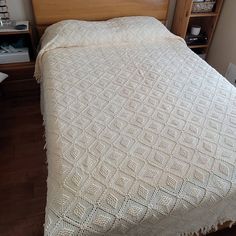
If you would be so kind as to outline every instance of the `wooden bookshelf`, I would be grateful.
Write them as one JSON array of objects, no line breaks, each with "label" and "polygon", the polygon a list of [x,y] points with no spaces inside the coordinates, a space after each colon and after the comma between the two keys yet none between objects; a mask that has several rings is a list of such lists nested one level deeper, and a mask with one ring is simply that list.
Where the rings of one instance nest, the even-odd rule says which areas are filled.
[{"label": "wooden bookshelf", "polygon": [[206,37],[207,35],[208,40],[206,44],[194,45],[189,45],[189,46],[192,50],[199,49],[197,50],[202,49],[202,53],[205,53],[207,57],[207,55],[208,51],[211,44],[216,26],[220,15],[224,0],[216,0],[216,2],[212,12],[202,13],[192,13],[193,0],[180,0],[176,1],[176,6],[173,23],[172,26],[172,32],[181,37],[185,39],[188,34],[190,34],[192,24],[193,25],[197,25],[201,26],[201,33],[205,33]]},{"label": "wooden bookshelf", "polygon": [[0,32],[0,37],[2,41],[11,42],[11,40],[15,41],[19,38],[23,38],[26,43],[26,46],[29,48],[30,60],[29,62],[10,63],[6,64],[0,64],[0,71],[9,75],[7,79],[0,84],[2,93],[7,97],[18,96],[23,96],[29,93],[34,93],[39,91],[39,87],[36,81],[33,77],[35,67],[36,49],[36,45],[37,45],[35,36],[34,31],[30,24],[28,30],[14,31],[15,30],[6,32],[4,31]]}]

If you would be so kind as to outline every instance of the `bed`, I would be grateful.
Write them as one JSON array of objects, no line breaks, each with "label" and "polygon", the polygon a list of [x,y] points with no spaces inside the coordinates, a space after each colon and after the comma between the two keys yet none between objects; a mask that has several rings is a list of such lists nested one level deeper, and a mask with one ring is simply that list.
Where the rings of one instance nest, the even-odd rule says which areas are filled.
[{"label": "bed", "polygon": [[[44,119],[48,165],[48,187],[45,223],[45,235],[183,235],[204,234],[226,222],[234,223],[236,218],[236,90],[229,82],[189,49],[182,39],[170,33],[160,21],[166,21],[168,1],[118,1],[115,8],[109,1],[95,1],[81,2],[81,7],[73,5],[76,9],[61,11],[64,1],[38,1],[33,1],[37,23],[40,30],[53,23],[46,31],[42,39],[41,50],[37,59],[35,75],[41,84],[42,111]],[[67,19],[72,18],[87,20],[110,20],[93,22]],[[69,5],[76,2],[67,0]],[[91,15],[91,3],[94,14]],[[103,7],[103,13],[97,10]],[[132,16],[136,13],[141,16]]]}]

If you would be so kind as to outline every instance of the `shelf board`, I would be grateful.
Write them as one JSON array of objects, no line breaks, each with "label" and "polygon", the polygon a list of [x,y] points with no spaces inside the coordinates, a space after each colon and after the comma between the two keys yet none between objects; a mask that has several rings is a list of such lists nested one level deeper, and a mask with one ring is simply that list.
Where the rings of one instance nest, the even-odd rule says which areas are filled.
[{"label": "shelf board", "polygon": [[193,49],[194,48],[206,48],[209,46],[207,44],[204,44],[200,45],[188,45],[188,47]]},{"label": "shelf board", "polygon": [[30,31],[28,30],[21,30],[17,31],[0,31],[0,35],[2,36],[7,35],[15,35],[26,34],[30,34]]},{"label": "shelf board", "polygon": [[207,13],[193,13],[189,16],[192,17],[208,17],[215,16],[219,15],[215,12],[211,12]]},{"label": "shelf board", "polygon": [[9,63],[5,64],[0,64],[0,69],[7,69],[11,68],[24,67],[33,67],[35,66],[35,62],[36,61],[32,60],[28,62]]}]

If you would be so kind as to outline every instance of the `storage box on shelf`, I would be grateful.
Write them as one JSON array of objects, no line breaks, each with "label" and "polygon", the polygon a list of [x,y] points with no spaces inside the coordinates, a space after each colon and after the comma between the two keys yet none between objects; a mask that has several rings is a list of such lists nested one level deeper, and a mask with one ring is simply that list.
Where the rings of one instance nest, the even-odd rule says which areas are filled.
[{"label": "storage box on shelf", "polygon": [[199,1],[195,0],[197,1],[193,1],[192,9],[192,13],[204,13],[213,12],[213,9],[216,2],[214,1],[216,0],[206,1]]},{"label": "storage box on shelf", "polygon": [[[9,44],[13,43],[20,39],[24,42],[24,47],[28,49],[22,49],[22,55],[16,54],[15,58],[13,53],[7,53],[5,59],[3,54],[2,56],[0,66],[0,71],[5,73],[10,76],[1,84],[1,88],[5,96],[9,97],[14,96],[24,96],[28,94],[39,93],[39,86],[33,77],[34,73],[36,53],[36,38],[32,26],[29,24],[26,30],[15,30],[14,28],[10,29],[0,29],[0,41]],[[15,63],[5,63],[10,61],[15,61]]]},{"label": "storage box on shelf", "polygon": [[[188,43],[189,48],[190,48],[198,54],[200,53],[202,56],[201,57],[207,58],[207,54],[212,41],[215,29],[220,15],[224,0],[220,0],[199,2],[192,0],[176,0],[176,6],[174,18],[172,26],[172,32],[181,37],[185,39]],[[201,37],[198,36],[199,40],[193,41],[192,39],[192,43],[187,39],[192,36],[191,33],[191,27],[196,25],[201,27]],[[204,56],[201,54],[206,54]]]}]

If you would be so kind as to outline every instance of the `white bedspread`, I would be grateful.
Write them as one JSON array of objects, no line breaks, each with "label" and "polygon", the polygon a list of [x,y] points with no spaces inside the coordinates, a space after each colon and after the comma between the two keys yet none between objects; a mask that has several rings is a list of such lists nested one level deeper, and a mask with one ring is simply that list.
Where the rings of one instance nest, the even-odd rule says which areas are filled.
[{"label": "white bedspread", "polygon": [[[135,17],[109,21],[113,23],[91,23],[72,21],[62,22],[50,28],[44,37],[42,52],[39,55],[36,73],[42,84],[42,88],[48,164],[48,189],[46,213],[45,235],[146,235],[150,236],[191,234],[200,230],[205,232],[225,221],[236,221],[236,89],[210,66],[187,48],[181,40],[171,34],[153,18]],[[110,34],[106,24],[110,24],[114,33]]]}]

